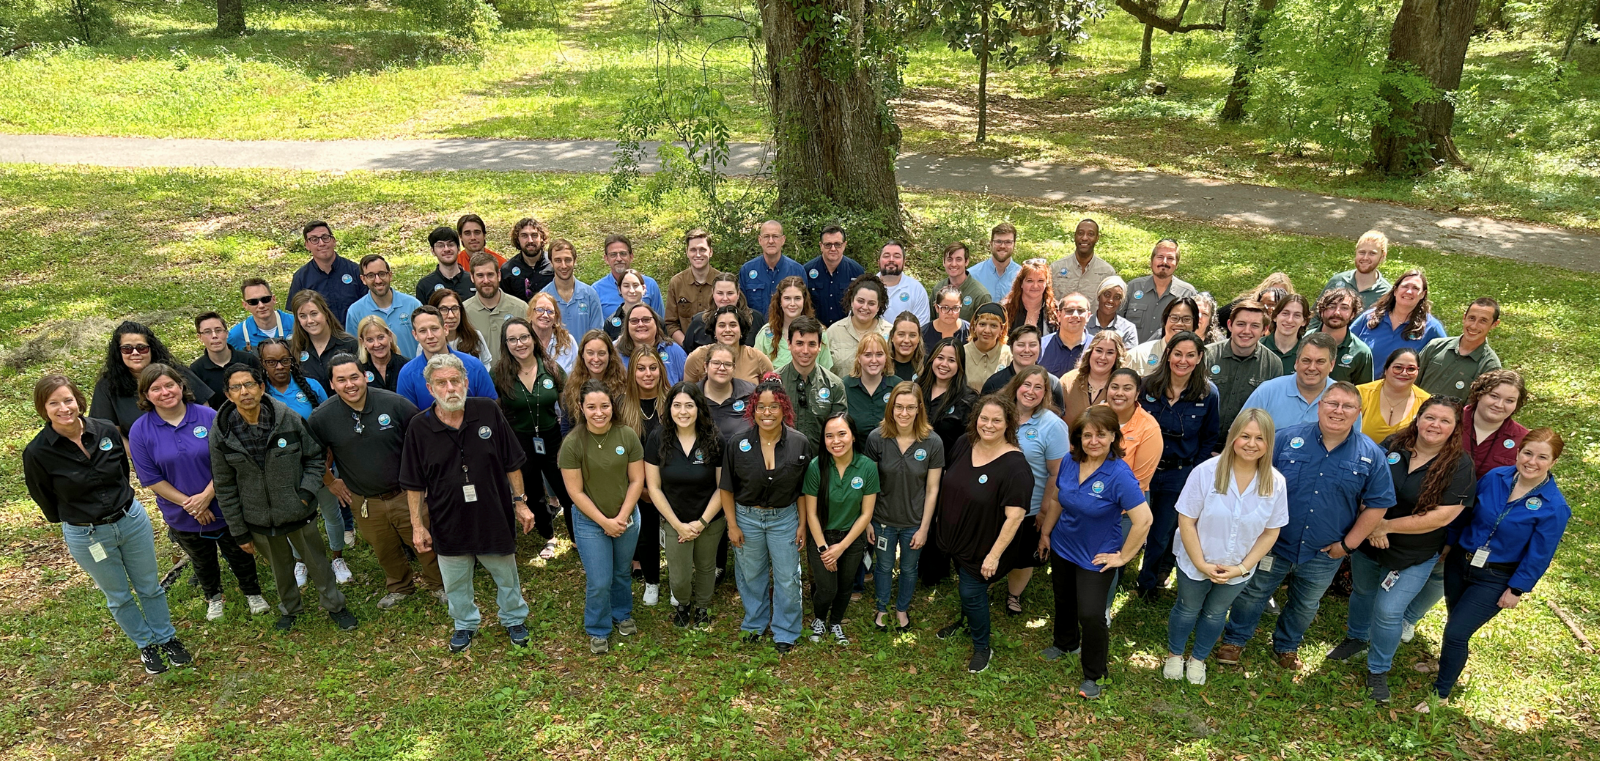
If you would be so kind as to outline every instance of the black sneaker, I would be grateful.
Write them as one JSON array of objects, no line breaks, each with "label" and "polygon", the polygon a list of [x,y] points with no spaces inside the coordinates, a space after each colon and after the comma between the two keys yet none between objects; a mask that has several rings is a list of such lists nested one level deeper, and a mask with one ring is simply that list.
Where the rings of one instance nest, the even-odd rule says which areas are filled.
[{"label": "black sneaker", "polygon": [[992,650],[985,648],[975,648],[969,661],[968,669],[969,673],[980,673],[988,669],[992,655]]},{"label": "black sneaker", "polygon": [[957,619],[957,620],[942,628],[936,632],[936,637],[941,640],[948,639],[966,630],[967,626],[964,619]]},{"label": "black sneaker", "polygon": [[1378,703],[1388,703],[1391,698],[1387,677],[1387,672],[1379,673],[1368,672],[1367,677],[1367,683],[1372,699]]},{"label": "black sneaker", "polygon": [[785,655],[792,651],[796,643],[782,642],[774,642],[774,650],[780,655]]},{"label": "black sneaker", "polygon": [[1346,661],[1368,649],[1368,642],[1346,636],[1337,646],[1326,655],[1326,660],[1339,661]]},{"label": "black sneaker", "polygon": [[180,641],[176,637],[159,646],[173,666],[184,666],[193,664],[193,658]]},{"label": "black sneaker", "polygon": [[760,632],[748,631],[742,631],[740,635],[740,641],[745,644],[756,644],[762,641],[764,635]]},{"label": "black sneaker", "polygon": [[357,619],[346,609],[342,609],[338,611],[330,612],[329,616],[341,630],[347,631],[351,631],[357,628],[358,624]]},{"label": "black sneaker", "polygon": [[820,642],[826,633],[827,629],[825,622],[820,618],[814,618],[810,626],[811,631],[809,637],[811,642],[816,643]]},{"label": "black sneaker", "polygon": [[286,615],[280,615],[273,627],[280,632],[287,632],[291,630],[297,618],[295,615]]},{"label": "black sneaker", "polygon": [[512,644],[517,647],[522,647],[528,644],[530,637],[529,631],[525,625],[519,624],[505,628]]},{"label": "black sneaker", "polygon": [[680,605],[674,610],[673,625],[678,628],[688,628],[691,624],[693,620],[690,607],[689,605]]},{"label": "black sneaker", "polygon": [[693,617],[693,625],[698,628],[711,625],[712,619],[707,608],[699,608],[694,610]]},{"label": "black sneaker", "polygon": [[160,645],[150,645],[140,649],[140,657],[146,674],[153,675],[163,673],[169,669],[162,657]]},{"label": "black sneaker", "polygon": [[455,653],[459,653],[467,649],[472,643],[476,632],[472,630],[455,630],[448,644],[450,652]]}]

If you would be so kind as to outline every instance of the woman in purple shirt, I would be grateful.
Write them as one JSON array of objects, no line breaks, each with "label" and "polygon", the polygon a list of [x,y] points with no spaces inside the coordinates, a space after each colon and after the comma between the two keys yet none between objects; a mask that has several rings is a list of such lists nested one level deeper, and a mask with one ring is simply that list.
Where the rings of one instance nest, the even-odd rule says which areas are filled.
[{"label": "woman in purple shirt", "polygon": [[197,402],[179,371],[158,362],[145,368],[139,376],[137,403],[146,412],[132,424],[129,435],[130,455],[140,482],[156,494],[158,506],[174,541],[183,549],[193,565],[207,601],[207,621],[223,617],[225,607],[217,554],[219,550],[238,580],[252,614],[266,613],[270,608],[262,597],[254,558],[239,547],[226,527],[215,500],[208,440],[216,411]]}]

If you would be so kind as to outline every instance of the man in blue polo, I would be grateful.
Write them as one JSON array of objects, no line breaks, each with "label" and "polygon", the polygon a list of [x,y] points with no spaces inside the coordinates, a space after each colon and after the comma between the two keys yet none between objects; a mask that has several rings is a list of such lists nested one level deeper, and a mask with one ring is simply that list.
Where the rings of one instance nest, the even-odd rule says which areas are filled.
[{"label": "man in blue polo", "polygon": [[770,302],[775,295],[777,284],[785,278],[791,276],[805,278],[806,271],[799,263],[783,254],[786,239],[781,222],[767,220],[759,227],[758,242],[762,254],[745,263],[740,269],[738,279],[749,308],[761,315],[768,314]]},{"label": "man in blue polo", "polygon": [[[328,224],[320,220],[315,220],[304,225],[302,232],[304,244],[312,258],[294,273],[287,298],[291,303],[298,291],[308,289],[320,293],[326,301],[332,316],[342,320],[351,305],[367,293],[358,264],[339,255],[336,250],[337,243]],[[346,330],[354,334],[355,326],[345,325]]]},{"label": "man in blue polo", "polygon": [[395,336],[394,351],[403,356],[415,356],[417,349],[410,320],[412,312],[422,304],[414,297],[392,289],[393,273],[384,257],[378,254],[370,254],[363,257],[360,262],[361,277],[368,290],[367,295],[353,303],[345,313],[344,323],[351,335],[357,335],[361,319],[375,314],[385,321]]},{"label": "man in blue polo", "polygon": [[1267,412],[1278,430],[1293,426],[1317,421],[1319,406],[1327,390],[1334,382],[1329,376],[1333,363],[1333,353],[1337,345],[1332,338],[1323,333],[1311,333],[1298,346],[1294,373],[1273,378],[1259,384],[1246,400],[1240,409],[1258,408]]},{"label": "man in blue polo", "polygon": [[540,291],[554,297],[560,310],[561,320],[575,341],[581,342],[584,335],[591,330],[603,330],[606,316],[599,298],[593,287],[575,278],[575,249],[571,243],[563,239],[557,239],[551,243],[549,254],[553,276],[551,281]]},{"label": "man in blue polo", "polygon": [[429,389],[423,372],[430,358],[447,352],[460,359],[464,369],[468,396],[497,399],[498,395],[488,372],[478,359],[450,348],[439,309],[424,304],[416,309],[411,316],[412,331],[418,347],[418,354],[400,370],[395,391],[408,399],[421,410],[432,404],[434,398]]},{"label": "man in blue polo", "polygon": [[1323,393],[1315,423],[1283,427],[1277,431],[1273,450],[1274,466],[1286,479],[1290,519],[1232,607],[1216,657],[1221,664],[1238,664],[1245,644],[1249,641],[1273,592],[1289,577],[1289,593],[1272,635],[1273,661],[1286,670],[1299,670],[1298,648],[1318,611],[1320,600],[1336,575],[1343,558],[1359,547],[1397,501],[1385,450],[1358,430],[1361,395],[1351,383],[1335,382]]},{"label": "man in blue polo", "polygon": [[[604,260],[609,269],[609,274],[597,279],[592,286],[600,301],[604,316],[612,315],[621,305],[624,300],[619,290],[621,278],[628,270],[633,269],[634,255],[629,238],[620,234],[607,235],[604,244]],[[665,311],[661,290],[655,279],[641,273],[646,291],[643,301],[654,309],[658,316],[664,315]]]},{"label": "man in blue polo", "polygon": [[846,291],[854,280],[864,274],[864,267],[853,259],[845,256],[846,242],[845,230],[837,225],[831,225],[823,229],[820,241],[820,255],[805,265],[806,288],[810,291],[817,319],[826,327],[846,318],[847,312],[843,303]]}]

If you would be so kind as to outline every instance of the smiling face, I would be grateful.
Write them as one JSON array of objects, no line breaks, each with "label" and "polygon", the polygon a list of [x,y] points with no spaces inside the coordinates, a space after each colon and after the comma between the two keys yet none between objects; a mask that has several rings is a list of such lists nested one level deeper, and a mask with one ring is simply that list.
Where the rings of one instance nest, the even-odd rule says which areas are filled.
[{"label": "smiling face", "polygon": [[1411,351],[1406,351],[1395,358],[1383,373],[1383,379],[1404,387],[1408,388],[1415,383],[1420,369],[1417,355]]},{"label": "smiling face", "polygon": [[591,430],[597,432],[607,430],[611,422],[613,411],[610,396],[604,393],[596,392],[590,392],[583,396],[581,404],[582,412],[586,423]]},{"label": "smiling face", "polygon": [[1426,288],[1425,283],[1421,276],[1414,274],[1402,278],[1394,287],[1395,301],[1394,313],[1408,315],[1426,297]]},{"label": "smiling face", "polygon": [[663,373],[661,361],[652,355],[647,358],[641,358],[632,363],[631,371],[638,387],[642,390],[648,392],[658,391]]},{"label": "smiling face", "polygon": [[454,335],[460,326],[462,315],[461,299],[454,291],[445,291],[444,295],[437,306],[443,320],[443,325],[446,333]]},{"label": "smiling face", "polygon": [[913,429],[919,407],[919,398],[914,392],[902,392],[894,395],[891,400],[890,410],[894,420],[899,429],[904,432],[909,432]]},{"label": "smiling face", "polygon": [[817,333],[798,332],[791,335],[789,342],[791,357],[796,367],[808,369],[814,365],[821,348],[820,337]]},{"label": "smiling face", "polygon": [[1305,310],[1299,302],[1290,302],[1278,313],[1275,324],[1276,334],[1292,338],[1298,336],[1299,330],[1307,324],[1307,319]]},{"label": "smiling face", "polygon": [[571,248],[561,247],[549,253],[552,269],[552,273],[556,279],[565,282],[573,278],[576,263],[575,254]]},{"label": "smiling face", "polygon": [[1086,259],[1093,255],[1099,238],[1098,224],[1088,220],[1084,220],[1077,225],[1074,235],[1075,254],[1082,259]]},{"label": "smiling face", "polygon": [[1048,283],[1048,276],[1043,270],[1034,269],[1021,278],[1018,287],[1024,298],[1024,304],[1035,305],[1041,301]]},{"label": "smiling face", "polygon": [[1090,308],[1088,298],[1079,293],[1073,293],[1064,298],[1058,314],[1060,321],[1060,331],[1063,335],[1070,334],[1076,335],[1082,332],[1087,322]]},{"label": "smiling face", "polygon": [[632,268],[633,255],[626,244],[619,241],[606,246],[604,254],[604,261],[610,269],[612,276],[620,278],[624,272]]},{"label": "smiling face", "polygon": [[392,273],[386,261],[379,259],[375,259],[362,267],[362,278],[370,293],[375,299],[384,299],[391,295]]},{"label": "smiling face", "polygon": [[1297,355],[1294,367],[1298,383],[1301,387],[1309,389],[1323,386],[1333,367],[1332,354],[1326,349],[1308,344],[1304,344]]},{"label": "smiling face", "polygon": [[431,251],[442,268],[456,265],[460,251],[460,244],[455,241],[443,240],[431,244]]},{"label": "smiling face", "polygon": [[161,375],[148,388],[146,392],[146,398],[157,411],[171,411],[183,408],[183,387],[167,375]]},{"label": "smiling face", "polygon": [[1041,342],[1037,334],[1030,332],[1018,334],[1016,339],[1011,345],[1011,351],[1014,365],[1019,370],[1033,365],[1037,363],[1041,350]]},{"label": "smiling face", "polygon": [[532,315],[531,322],[538,331],[548,334],[554,328],[557,317],[557,306],[552,296],[540,293],[536,295],[530,305],[530,311]]},{"label": "smiling face", "polygon": [[1378,242],[1370,239],[1358,242],[1355,251],[1355,270],[1364,275],[1371,274],[1383,263],[1387,253],[1382,251]]},{"label": "smiling face", "polygon": [[931,358],[931,369],[935,378],[942,381],[949,381],[954,378],[959,368],[959,363],[954,346],[947,345],[939,349],[937,353]]},{"label": "smiling face", "polygon": [[471,277],[478,296],[482,299],[493,299],[498,292],[499,274],[498,267],[492,262],[473,266]]},{"label": "smiling face", "polygon": [[1462,337],[1475,342],[1485,339],[1488,333],[1496,327],[1499,321],[1495,317],[1495,311],[1492,307],[1481,305],[1474,305],[1469,307],[1463,318]]},{"label": "smiling face", "polygon": [[297,322],[311,338],[316,339],[322,337],[330,332],[326,316],[314,301],[307,301],[297,310],[295,316]]},{"label": "smiling face", "polygon": [[714,348],[709,352],[706,371],[708,377],[715,383],[719,385],[731,382],[735,365],[734,358],[732,352],[724,350],[720,351]]},{"label": "smiling face", "polygon": [[770,434],[780,429],[783,424],[783,406],[776,398],[775,394],[770,391],[763,391],[757,399],[754,411],[754,418],[759,429]]},{"label": "smiling face", "polygon": [[824,446],[830,454],[836,458],[845,458],[851,456],[854,439],[846,419],[837,417],[829,419],[826,423],[823,434]]},{"label": "smiling face", "polygon": [[619,284],[619,291],[624,304],[636,304],[641,302],[645,295],[646,289],[639,275],[631,271],[623,276]]},{"label": "smiling face", "polygon": [[1081,430],[1081,447],[1086,457],[1091,460],[1104,459],[1109,453],[1115,434],[1092,423],[1086,423]]},{"label": "smiling face", "polygon": [[597,337],[584,344],[581,353],[582,360],[591,377],[602,377],[609,363],[611,355],[611,346],[609,342]]},{"label": "smiling face", "polygon": [[392,349],[392,340],[388,332],[378,327],[368,327],[360,336],[363,345],[371,359],[382,360],[390,356]]},{"label": "smiling face", "polygon": [[148,339],[144,335],[137,333],[119,334],[117,338],[119,350],[119,354],[124,365],[135,377],[146,367],[150,364],[153,349]]},{"label": "smiling face", "polygon": [[989,245],[992,257],[999,267],[1004,267],[1012,259],[1015,250],[1016,236],[1010,233],[1003,233],[992,236]]},{"label": "smiling face", "polygon": [[1474,406],[1475,423],[1487,428],[1497,428],[1514,413],[1518,405],[1519,393],[1515,385],[1508,383],[1504,383],[1488,390],[1480,397]]},{"label": "smiling face", "polygon": [[1124,298],[1124,289],[1119,286],[1104,289],[1097,295],[1097,313],[1103,318],[1102,322],[1108,321],[1119,310]]},{"label": "smiling face", "polygon": [[652,308],[645,304],[639,303],[624,312],[627,317],[626,323],[630,336],[637,345],[646,346],[654,346],[657,342],[657,324]]},{"label": "smiling face", "polygon": [[804,289],[796,286],[791,286],[784,289],[780,296],[780,307],[786,320],[792,320],[802,314],[805,304],[806,293]]},{"label": "smiling face", "polygon": [[1550,443],[1545,440],[1535,442],[1525,442],[1519,451],[1516,462],[1516,466],[1519,476],[1530,482],[1536,482],[1541,481],[1547,476],[1555,461],[1554,451]]},{"label": "smiling face", "polygon": [[686,393],[680,392],[672,398],[669,408],[669,414],[674,423],[681,430],[692,431],[698,418],[698,408],[693,399]]},{"label": "smiling face", "polygon": [[1360,413],[1360,396],[1338,389],[1330,389],[1324,396],[1318,406],[1318,417],[1319,425],[1325,436],[1339,437],[1349,433]]},{"label": "smiling face", "polygon": [[1230,330],[1230,340],[1236,353],[1243,355],[1252,352],[1261,338],[1265,334],[1266,318],[1263,313],[1255,310],[1242,310],[1234,312],[1231,316],[1229,324]]},{"label": "smiling face", "polygon": [[742,339],[742,331],[737,316],[732,314],[717,315],[714,330],[714,335],[717,343],[731,346],[739,344]]},{"label": "smiling face", "polygon": [[309,231],[304,234],[304,242],[308,251],[316,262],[326,267],[330,266],[336,256],[336,241],[330,229],[325,226],[319,226]]},{"label": "smiling face", "polygon": [[875,343],[865,345],[858,355],[863,377],[877,378],[883,376],[888,358],[886,352]]},{"label": "smiling face", "polygon": [[330,383],[335,391],[344,401],[353,406],[363,406],[367,393],[368,384],[365,373],[357,362],[347,362],[330,368]]},{"label": "smiling face", "polygon": [[719,308],[725,306],[732,306],[738,304],[739,290],[735,283],[724,281],[718,281],[713,284],[712,295],[713,306]]},{"label": "smiling face", "polygon": [[879,303],[878,294],[872,288],[857,288],[856,293],[851,302],[851,309],[852,317],[858,324],[865,325],[873,322],[878,318],[879,310]]},{"label": "smiling face", "polygon": [[545,242],[544,237],[536,225],[528,224],[519,229],[516,236],[516,243],[519,251],[530,256],[542,250]]},{"label": "smiling face", "polygon": [[882,274],[893,277],[901,275],[904,270],[905,257],[903,248],[897,244],[888,244],[883,247],[880,252],[879,269]]},{"label": "smiling face", "polygon": [[504,339],[506,349],[510,356],[520,362],[525,361],[534,354],[534,337],[527,327],[519,323],[510,325],[505,328]]},{"label": "smiling face", "polygon": [[1171,346],[1171,350],[1167,357],[1168,368],[1172,379],[1176,381],[1186,381],[1198,366],[1203,356],[1203,347],[1191,340],[1182,340]]},{"label": "smiling face", "polygon": [[469,221],[462,224],[458,233],[462,246],[470,255],[485,251],[487,235],[482,225],[474,221]]},{"label": "smiling face", "polygon": [[1110,372],[1115,369],[1118,357],[1116,348],[1111,341],[1098,341],[1093,344],[1089,351],[1089,365],[1091,373],[1096,375]]},{"label": "smiling face", "polygon": [[75,425],[82,413],[80,406],[75,395],[70,387],[63,385],[51,393],[45,404],[45,416],[48,422],[57,427],[68,428]]},{"label": "smiling face", "polygon": [[921,336],[914,323],[910,322],[897,322],[894,326],[890,341],[892,348],[898,358],[904,361],[908,361],[913,357],[917,347],[921,342]]},{"label": "smiling face", "polygon": [[1169,242],[1158,245],[1151,256],[1151,272],[1159,281],[1172,277],[1179,262],[1179,255],[1177,246]]},{"label": "smiling face", "polygon": [[967,252],[964,248],[960,248],[953,251],[945,257],[944,264],[944,269],[948,277],[953,280],[957,279],[966,274],[968,258]]},{"label": "smiling face", "polygon": [[421,348],[429,356],[439,354],[447,349],[447,334],[443,323],[440,318],[434,315],[425,313],[414,316],[412,322],[413,336]]},{"label": "smiling face", "polygon": [[1043,378],[1038,373],[1032,373],[1018,385],[1016,393],[1016,402],[1020,411],[1026,411],[1029,415],[1042,404],[1048,392],[1048,386]]},{"label": "smiling face", "polygon": [[1005,412],[998,404],[983,404],[977,414],[977,421],[975,427],[981,441],[988,444],[999,444],[1004,442],[1007,423]]},{"label": "smiling face", "polygon": [[709,264],[713,253],[708,238],[700,237],[689,240],[686,246],[686,256],[691,268],[698,272],[702,272]]},{"label": "smiling face", "polygon": [[1137,405],[1138,391],[1138,383],[1124,373],[1111,377],[1106,389],[1107,404],[1120,414],[1130,411]]},{"label": "smiling face", "polygon": [[1163,336],[1174,336],[1181,331],[1193,331],[1196,326],[1196,316],[1187,304],[1178,304],[1171,309],[1163,325]]},{"label": "smiling face", "polygon": [[1416,418],[1419,441],[1432,448],[1443,447],[1456,433],[1457,417],[1453,409],[1447,404],[1430,405]]},{"label": "smiling face", "polygon": [[1354,317],[1354,306],[1348,298],[1334,298],[1321,309],[1319,316],[1324,327],[1333,330],[1340,330],[1346,328]]},{"label": "smiling face", "polygon": [[1268,444],[1267,440],[1259,424],[1253,420],[1244,426],[1233,440],[1232,445],[1232,450],[1236,458],[1245,463],[1256,463],[1264,454]]}]

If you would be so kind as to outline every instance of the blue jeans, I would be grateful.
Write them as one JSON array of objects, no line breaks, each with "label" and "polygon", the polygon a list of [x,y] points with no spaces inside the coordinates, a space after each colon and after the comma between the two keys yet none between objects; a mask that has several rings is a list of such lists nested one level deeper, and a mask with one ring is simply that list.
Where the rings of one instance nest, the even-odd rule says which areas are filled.
[{"label": "blue jeans", "polygon": [[1438,602],[1444,598],[1444,570],[1447,562],[1441,561],[1434,563],[1425,584],[1419,593],[1414,597],[1404,613],[1404,622],[1414,625],[1422,619]]},{"label": "blue jeans", "polygon": [[1396,582],[1387,590],[1382,589],[1382,581],[1393,570],[1357,551],[1351,558],[1352,586],[1347,619],[1347,637],[1368,642],[1367,664],[1369,672],[1377,674],[1388,673],[1399,644],[1404,611],[1426,584],[1436,558],[1400,571]]},{"label": "blue jeans", "polygon": [[1176,564],[1173,544],[1178,525],[1176,503],[1193,467],[1159,471],[1153,476],[1148,501],[1152,514],[1153,521],[1147,537],[1142,564],[1137,579],[1137,589],[1142,592],[1162,587]]},{"label": "blue jeans", "polygon": [[[800,552],[794,541],[799,528],[798,508],[793,506],[776,509],[765,509],[736,505],[736,522],[744,537],[744,546],[734,548],[737,588],[746,612],[740,630],[760,635],[771,625],[775,642],[792,644],[797,641],[801,631],[802,603],[799,575]],[[768,594],[769,582],[772,589],[770,601]]]},{"label": "blue jeans", "polygon": [[1438,673],[1434,687],[1440,697],[1448,698],[1468,658],[1470,638],[1501,611],[1497,602],[1508,587],[1511,574],[1503,570],[1471,567],[1466,560],[1470,554],[1459,550],[1448,555],[1445,572],[1445,598],[1448,614],[1442,642]]},{"label": "blue jeans", "polygon": [[637,507],[630,517],[628,528],[618,537],[608,536],[602,528],[580,510],[573,510],[575,542],[585,573],[585,589],[584,630],[592,637],[609,637],[615,623],[631,618],[633,606],[631,583],[631,566],[640,533],[640,523]]},{"label": "blue jeans", "polygon": [[[63,537],[69,553],[102,592],[113,618],[126,635],[139,648],[165,643],[175,638],[165,590],[161,586],[152,528],[145,508],[136,499],[126,516],[112,523],[89,527],[61,524]],[[97,543],[105,553],[105,560],[95,561],[91,548]]]},{"label": "blue jeans", "polygon": [[991,629],[989,588],[994,579],[986,580],[958,565],[958,589],[963,619],[970,635],[975,650],[988,650],[990,646],[990,637]]},{"label": "blue jeans", "polygon": [[438,555],[437,559],[448,602],[448,612],[454,620],[454,629],[476,631],[481,623],[480,611],[474,600],[474,563],[482,565],[497,585],[497,600],[500,624],[507,627],[523,624],[529,612],[529,608],[521,592],[515,553],[499,555]]},{"label": "blue jeans", "polygon": [[1227,620],[1230,607],[1249,582],[1237,584],[1218,584],[1208,580],[1195,581],[1180,569],[1176,575],[1177,599],[1169,615],[1168,653],[1182,655],[1192,632],[1194,641],[1191,657],[1202,661],[1206,660],[1220,637]]},{"label": "blue jeans", "polygon": [[1296,564],[1270,553],[1266,556],[1274,559],[1272,570],[1266,572],[1258,568],[1232,606],[1229,621],[1224,631],[1223,642],[1243,647],[1254,634],[1267,602],[1286,577],[1292,576],[1288,599],[1280,614],[1272,636],[1272,645],[1275,653],[1296,652],[1305,634],[1318,611],[1321,598],[1337,574],[1341,561],[1320,550],[1304,562]]},{"label": "blue jeans", "polygon": [[[909,611],[917,579],[921,549],[912,549],[911,542],[919,527],[893,527],[874,522],[873,529],[878,540],[885,547],[881,549],[874,548],[873,572],[876,595],[876,611],[888,612],[892,587],[897,587],[894,610],[901,612]],[[899,552],[900,564],[897,586],[892,578],[897,548]]]}]

